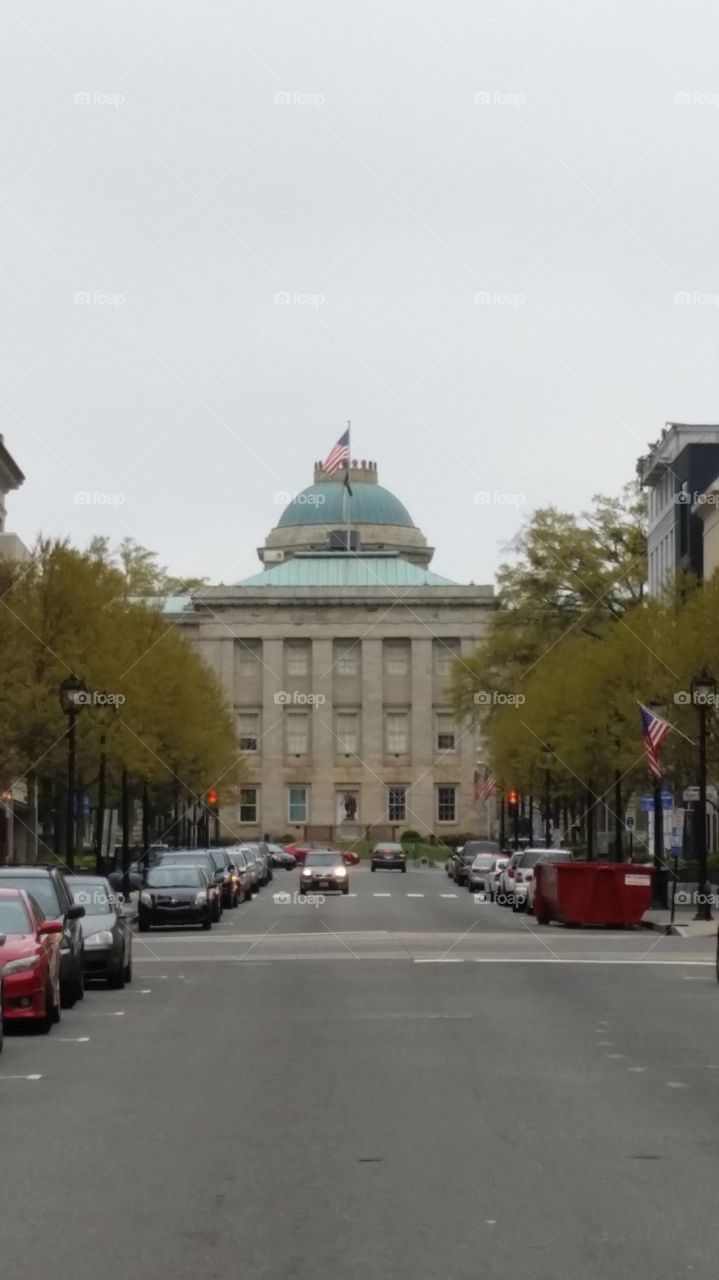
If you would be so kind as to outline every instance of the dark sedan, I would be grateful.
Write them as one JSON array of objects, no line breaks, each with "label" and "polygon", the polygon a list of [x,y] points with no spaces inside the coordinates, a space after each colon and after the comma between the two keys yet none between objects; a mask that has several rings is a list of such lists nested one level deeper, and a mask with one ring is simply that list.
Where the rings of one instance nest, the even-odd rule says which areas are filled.
[{"label": "dark sedan", "polygon": [[406,873],[407,865],[407,856],[400,843],[382,842],[374,845],[371,857],[371,871],[374,872],[378,869],[397,869]]},{"label": "dark sedan", "polygon": [[187,863],[176,865],[163,863],[148,872],[138,905],[138,928],[140,932],[145,932],[156,926],[171,925],[199,925],[206,930],[211,929],[213,916],[208,875],[203,867]]},{"label": "dark sedan", "polygon": [[471,840],[466,843],[460,852],[454,855],[451,874],[457,885],[466,885],[469,877],[469,871],[474,860],[478,854],[490,854],[498,855],[502,852],[498,842],[487,840]]},{"label": "dark sedan", "polygon": [[197,849],[176,851],[160,855],[156,868],[167,866],[197,866],[205,871],[209,882],[208,891],[213,922],[219,922],[223,911],[222,889],[225,877],[225,868],[215,856],[218,850],[204,850]]},{"label": "dark sedan", "polygon": [[300,876],[300,893],[304,894],[318,888],[323,888],[335,890],[347,895],[349,891],[349,881],[348,872],[340,853],[333,851],[312,851],[307,854]]},{"label": "dark sedan", "polygon": [[75,903],[85,906],[85,915],[80,919],[84,941],[84,969],[86,979],[104,979],[111,987],[122,989],[132,978],[132,934],[123,914],[122,906],[113,893],[107,878],[76,875],[68,875],[66,879]]},{"label": "dark sedan", "polygon": [[297,865],[297,860],[294,854],[288,852],[278,845],[269,843],[267,847],[270,853],[273,867],[288,870],[294,869]]}]

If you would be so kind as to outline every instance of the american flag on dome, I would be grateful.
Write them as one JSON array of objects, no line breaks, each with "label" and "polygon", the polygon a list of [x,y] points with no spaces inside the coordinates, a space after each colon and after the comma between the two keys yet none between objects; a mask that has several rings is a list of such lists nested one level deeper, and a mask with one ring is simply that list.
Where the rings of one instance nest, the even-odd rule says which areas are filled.
[{"label": "american flag on dome", "polygon": [[475,770],[473,793],[475,802],[479,803],[488,801],[497,789],[497,781],[492,775],[482,781],[478,774]]},{"label": "american flag on dome", "polygon": [[323,465],[323,471],[328,475],[332,475],[343,468],[349,466],[350,442],[350,432],[348,428],[339,439],[333,447]]},{"label": "american flag on dome", "polygon": [[665,720],[658,716],[643,704],[639,704],[645,753],[649,771],[655,778],[659,778],[663,775],[659,756],[659,748],[670,731],[672,726]]}]

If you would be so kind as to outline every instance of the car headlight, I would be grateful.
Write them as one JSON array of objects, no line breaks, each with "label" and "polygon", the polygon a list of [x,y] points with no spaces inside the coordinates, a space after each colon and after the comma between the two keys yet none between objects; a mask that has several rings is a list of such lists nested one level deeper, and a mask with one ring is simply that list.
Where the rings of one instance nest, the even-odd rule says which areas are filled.
[{"label": "car headlight", "polygon": [[85,938],[84,943],[85,947],[89,949],[98,948],[107,948],[113,946],[113,934],[109,931],[105,930],[92,934]]},{"label": "car headlight", "polygon": [[204,905],[207,901],[207,894],[203,889],[196,894],[195,901],[195,905],[199,906]]},{"label": "car headlight", "polygon": [[24,957],[9,961],[2,970],[3,977],[16,973],[32,970],[40,963],[40,955],[32,956]]},{"label": "car headlight", "polygon": [[143,905],[148,906],[152,906],[152,896],[150,892],[146,891],[142,891],[140,894],[140,901]]},{"label": "car headlight", "polygon": [[346,867],[336,867],[335,874],[337,878],[345,877],[347,874]]},{"label": "car headlight", "polygon": [[302,872],[302,876],[310,877],[312,874],[312,870],[309,868],[303,868]]}]

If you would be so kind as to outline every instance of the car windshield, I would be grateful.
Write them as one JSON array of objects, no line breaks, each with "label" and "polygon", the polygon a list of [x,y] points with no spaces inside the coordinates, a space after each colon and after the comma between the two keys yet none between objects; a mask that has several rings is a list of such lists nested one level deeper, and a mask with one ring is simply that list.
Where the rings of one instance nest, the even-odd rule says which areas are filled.
[{"label": "car windshield", "polygon": [[24,876],[18,875],[0,877],[0,888],[18,888],[24,890],[35,899],[45,915],[49,918],[56,918],[63,914],[58,899],[54,882],[50,875]]},{"label": "car windshield", "polygon": [[215,864],[209,855],[197,854],[192,854],[184,858],[182,857],[175,859],[171,857],[164,857],[157,867],[165,868],[169,866],[187,868],[192,868],[203,867],[208,873],[211,878],[213,878],[217,869]]},{"label": "car windshield", "polygon": [[21,899],[0,898],[0,934],[22,934],[32,932],[32,925],[24,903]]},{"label": "car windshield", "polygon": [[84,906],[86,915],[94,915],[109,914],[114,910],[108,885],[101,881],[90,882],[69,880],[68,884],[75,903]]},{"label": "car windshield", "polygon": [[395,843],[388,843],[386,844],[380,844],[375,847],[375,852],[384,853],[402,853],[402,845]]},{"label": "car windshield", "polygon": [[305,866],[331,867],[341,861],[341,856],[335,853],[329,852],[322,853],[316,852],[310,852],[305,859]]},{"label": "car windshield", "polygon": [[195,887],[201,885],[203,881],[198,866],[163,866],[152,870],[148,874],[146,883],[149,888],[180,887]]},{"label": "car windshield", "polygon": [[483,870],[490,869],[494,864],[495,860],[493,855],[489,854],[478,854],[475,858],[472,864],[472,869],[479,870]]}]

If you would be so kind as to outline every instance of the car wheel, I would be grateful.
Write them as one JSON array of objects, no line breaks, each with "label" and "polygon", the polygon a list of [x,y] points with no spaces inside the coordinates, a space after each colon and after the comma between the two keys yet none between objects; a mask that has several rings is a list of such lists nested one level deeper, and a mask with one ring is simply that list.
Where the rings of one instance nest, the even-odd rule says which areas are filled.
[{"label": "car wheel", "polygon": [[84,1000],[85,993],[84,972],[83,962],[81,960],[79,968],[79,973],[76,982],[76,998],[78,1002]]},{"label": "car wheel", "polygon": [[402,873],[406,873],[407,867],[406,869],[406,865],[402,865],[401,869]]},{"label": "car wheel", "polygon": [[45,1014],[37,1023],[39,1031],[43,1034],[48,1034],[52,1028],[59,1020],[59,1009],[56,1009],[56,1002],[55,997],[51,983],[47,983],[45,998]]},{"label": "car wheel", "polygon": [[131,983],[132,979],[132,956],[130,956],[127,963],[124,968],[124,976],[126,984]]},{"label": "car wheel", "polygon": [[206,917],[202,923],[203,930],[207,931],[212,928],[212,916],[209,912]]},{"label": "car wheel", "polygon": [[61,1004],[64,1009],[73,1008],[77,1001],[77,997],[75,984],[66,984],[61,987]]},{"label": "car wheel", "polygon": [[212,921],[219,922],[221,917],[221,913],[219,905],[215,904],[212,910]]},{"label": "car wheel", "polygon": [[376,867],[374,863],[371,866],[371,871],[374,872],[376,871]]},{"label": "car wheel", "polygon": [[345,884],[342,888],[342,892],[345,896],[349,894],[349,884]]},{"label": "car wheel", "polygon": [[150,931],[150,925],[147,921],[140,919],[138,922],[138,932],[142,933]]}]

